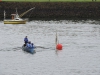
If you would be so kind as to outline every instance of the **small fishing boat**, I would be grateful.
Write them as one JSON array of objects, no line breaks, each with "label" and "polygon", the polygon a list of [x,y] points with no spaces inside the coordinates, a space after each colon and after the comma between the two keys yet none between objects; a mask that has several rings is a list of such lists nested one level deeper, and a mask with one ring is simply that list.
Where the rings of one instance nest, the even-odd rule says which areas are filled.
[{"label": "small fishing boat", "polygon": [[16,14],[12,14],[11,13],[12,19],[5,19],[5,11],[4,14],[4,24],[26,24],[26,20],[23,19],[19,17],[18,13],[17,12],[17,8],[16,10]]},{"label": "small fishing boat", "polygon": [[35,47],[31,48],[28,47],[23,45],[22,48],[22,50],[32,54],[36,53],[36,52],[35,49],[34,51]]},{"label": "small fishing boat", "polygon": [[35,8],[32,8],[28,10],[20,15],[19,16],[16,8],[16,13],[15,14],[11,14],[12,18],[13,19],[5,19],[6,14],[5,16],[5,10],[4,13],[4,24],[26,24],[27,20],[26,19],[22,19],[21,17],[31,10]]}]

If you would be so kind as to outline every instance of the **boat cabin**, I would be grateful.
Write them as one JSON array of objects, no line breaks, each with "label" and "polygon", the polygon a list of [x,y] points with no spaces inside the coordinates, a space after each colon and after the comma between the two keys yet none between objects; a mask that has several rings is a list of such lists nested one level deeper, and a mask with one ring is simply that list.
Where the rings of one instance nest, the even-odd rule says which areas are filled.
[{"label": "boat cabin", "polygon": [[16,15],[17,14],[11,14],[12,18],[12,20],[15,19]]}]

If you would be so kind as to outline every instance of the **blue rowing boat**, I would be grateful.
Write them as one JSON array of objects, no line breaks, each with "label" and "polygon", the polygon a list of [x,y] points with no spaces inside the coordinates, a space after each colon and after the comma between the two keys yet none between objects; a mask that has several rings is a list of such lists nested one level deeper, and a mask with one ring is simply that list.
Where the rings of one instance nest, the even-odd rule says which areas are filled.
[{"label": "blue rowing boat", "polygon": [[35,47],[30,48],[26,46],[22,46],[22,50],[32,54],[36,53],[35,49],[34,51]]}]

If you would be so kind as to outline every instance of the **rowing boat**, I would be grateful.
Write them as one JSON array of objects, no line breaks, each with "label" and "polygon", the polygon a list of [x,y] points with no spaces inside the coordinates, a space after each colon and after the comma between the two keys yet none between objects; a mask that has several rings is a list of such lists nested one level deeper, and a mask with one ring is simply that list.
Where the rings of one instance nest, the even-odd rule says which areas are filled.
[{"label": "rowing boat", "polygon": [[35,49],[34,51],[35,47],[30,48],[26,46],[23,45],[22,48],[22,50],[32,54],[36,53],[36,52]]}]

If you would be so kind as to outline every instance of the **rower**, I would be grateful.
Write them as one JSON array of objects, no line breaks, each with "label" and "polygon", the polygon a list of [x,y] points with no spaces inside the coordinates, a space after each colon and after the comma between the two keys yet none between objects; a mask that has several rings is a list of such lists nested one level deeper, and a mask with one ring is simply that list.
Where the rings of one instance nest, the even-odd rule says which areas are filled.
[{"label": "rower", "polygon": [[30,40],[27,44],[27,47],[32,48],[32,45]]},{"label": "rower", "polygon": [[24,39],[25,44],[29,42],[28,41],[27,35]]}]

